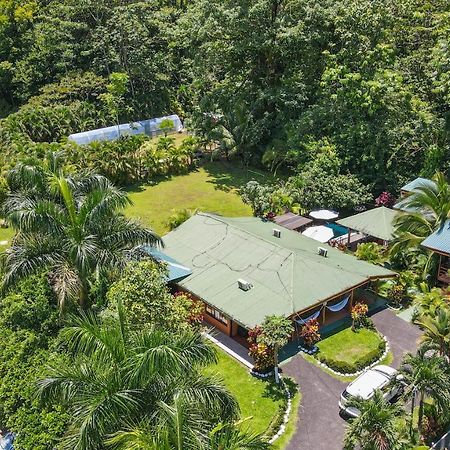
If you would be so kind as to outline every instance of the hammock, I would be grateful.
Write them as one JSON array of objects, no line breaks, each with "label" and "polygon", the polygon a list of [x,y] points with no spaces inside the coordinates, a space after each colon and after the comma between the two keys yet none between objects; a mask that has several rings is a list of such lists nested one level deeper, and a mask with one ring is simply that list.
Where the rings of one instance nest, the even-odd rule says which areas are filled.
[{"label": "hammock", "polygon": [[327,310],[328,309],[333,312],[336,312],[341,310],[346,307],[347,304],[350,298],[350,295],[349,295],[343,299],[343,300],[336,304],[331,306],[327,306]]},{"label": "hammock", "polygon": [[322,308],[320,308],[320,309],[311,315],[304,319],[300,318],[294,320],[301,325],[306,324],[309,320],[313,320],[318,318],[321,312]]}]

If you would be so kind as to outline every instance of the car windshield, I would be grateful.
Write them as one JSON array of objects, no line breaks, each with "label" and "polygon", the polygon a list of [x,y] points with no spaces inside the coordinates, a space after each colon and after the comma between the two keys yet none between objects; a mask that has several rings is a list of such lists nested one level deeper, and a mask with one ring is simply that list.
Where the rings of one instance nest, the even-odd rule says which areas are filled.
[{"label": "car windshield", "polygon": [[350,395],[347,390],[344,390],[342,394],[343,397],[345,398],[349,398],[350,396]]}]

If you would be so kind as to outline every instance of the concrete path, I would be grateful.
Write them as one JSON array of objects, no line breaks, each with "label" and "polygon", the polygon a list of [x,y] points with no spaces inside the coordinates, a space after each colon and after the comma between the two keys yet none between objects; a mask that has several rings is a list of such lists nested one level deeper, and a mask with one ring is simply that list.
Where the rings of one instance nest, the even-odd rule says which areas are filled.
[{"label": "concrete path", "polygon": [[[306,360],[302,356],[298,355],[283,366],[283,372],[294,379],[299,386],[302,396],[296,431],[285,450],[342,450],[342,445],[346,423],[339,415],[338,399],[347,384],[337,380]],[[420,333],[417,327],[399,318],[391,311],[387,309],[373,315],[372,318],[378,330],[388,338],[394,357],[394,366],[398,367],[404,352],[415,351]]]}]

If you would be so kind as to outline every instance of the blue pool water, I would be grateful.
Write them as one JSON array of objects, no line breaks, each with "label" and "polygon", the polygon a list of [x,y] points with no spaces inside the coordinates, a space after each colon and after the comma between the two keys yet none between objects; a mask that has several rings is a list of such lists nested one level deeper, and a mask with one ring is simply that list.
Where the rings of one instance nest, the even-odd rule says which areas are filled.
[{"label": "blue pool water", "polygon": [[326,223],[325,226],[331,229],[332,229],[335,238],[343,235],[348,233],[348,229],[346,227],[333,223]]}]

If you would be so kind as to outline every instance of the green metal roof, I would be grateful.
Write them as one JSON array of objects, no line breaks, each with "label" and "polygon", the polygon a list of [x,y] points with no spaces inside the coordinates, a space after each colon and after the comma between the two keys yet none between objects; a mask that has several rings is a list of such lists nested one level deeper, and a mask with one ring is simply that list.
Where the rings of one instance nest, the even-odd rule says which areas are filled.
[{"label": "green metal roof", "polygon": [[417,189],[418,188],[425,187],[429,187],[434,185],[433,181],[429,179],[421,177],[419,177],[404,185],[401,189],[401,190],[407,192],[411,192]]},{"label": "green metal roof", "polygon": [[423,246],[437,252],[445,254],[450,255],[450,220],[447,220],[439,229],[429,236],[422,242],[422,246]]},{"label": "green metal roof", "polygon": [[382,240],[389,241],[393,239],[394,229],[393,223],[395,218],[400,214],[398,211],[382,206],[336,221],[337,223],[353,230],[355,230]]},{"label": "green metal roof", "polygon": [[141,249],[158,261],[166,263],[167,267],[167,282],[178,282],[190,275],[193,272],[188,268],[183,266],[177,261],[154,247],[150,246],[143,246]]},{"label": "green metal roof", "polygon": [[[281,228],[281,238],[273,237],[273,228],[279,228],[276,224],[252,217],[240,218],[224,218],[208,214],[196,214],[164,237],[164,252],[192,270],[193,274],[178,283],[244,326],[252,327],[263,322],[265,316],[274,314],[288,316],[307,309],[323,300],[336,296],[374,278],[390,277],[396,273],[362,261],[323,244],[328,251],[328,257],[318,256],[318,242],[294,231]],[[237,279],[242,279],[254,285],[249,291],[238,289]]]}]

